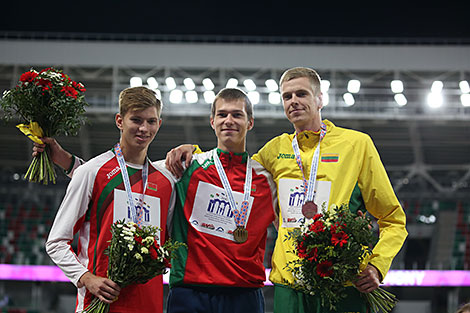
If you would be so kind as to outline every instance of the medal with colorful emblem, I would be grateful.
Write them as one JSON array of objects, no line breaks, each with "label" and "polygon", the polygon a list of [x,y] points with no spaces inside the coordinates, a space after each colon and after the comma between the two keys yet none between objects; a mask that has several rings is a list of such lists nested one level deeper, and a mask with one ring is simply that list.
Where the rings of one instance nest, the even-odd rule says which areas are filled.
[{"label": "medal with colorful emblem", "polygon": [[246,173],[245,177],[243,201],[242,202],[239,209],[237,208],[236,203],[234,199],[232,189],[218,155],[217,154],[217,149],[213,149],[213,156],[215,165],[225,191],[227,195],[232,212],[235,220],[236,228],[233,232],[234,241],[238,243],[245,243],[248,237],[248,232],[245,226],[246,222],[249,205],[249,200],[251,191],[252,179],[252,173],[251,160],[249,156],[247,158]]},{"label": "medal with colorful emblem", "polygon": [[304,190],[304,199],[301,210],[304,217],[308,219],[313,218],[318,211],[318,206],[314,201],[315,195],[314,186],[315,188],[316,178],[317,174],[320,155],[320,144],[322,140],[326,134],[326,125],[322,122],[321,124],[319,141],[314,153],[314,156],[312,160],[310,171],[310,175],[308,181],[305,177],[301,158],[300,151],[297,139],[297,132],[293,139],[292,144],[297,164],[302,174]]}]

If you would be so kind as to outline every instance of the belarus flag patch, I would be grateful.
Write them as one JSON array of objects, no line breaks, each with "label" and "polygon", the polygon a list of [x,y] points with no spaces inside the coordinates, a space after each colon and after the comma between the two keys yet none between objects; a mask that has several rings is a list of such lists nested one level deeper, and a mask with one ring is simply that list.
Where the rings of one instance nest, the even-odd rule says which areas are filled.
[{"label": "belarus flag patch", "polygon": [[321,157],[321,162],[331,163],[335,163],[339,161],[339,154],[322,154]]}]

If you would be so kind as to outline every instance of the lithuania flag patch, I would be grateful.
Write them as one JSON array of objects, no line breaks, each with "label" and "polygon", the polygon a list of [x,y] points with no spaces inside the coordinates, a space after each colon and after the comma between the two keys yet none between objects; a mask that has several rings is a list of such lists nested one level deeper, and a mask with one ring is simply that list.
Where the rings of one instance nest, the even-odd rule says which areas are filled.
[{"label": "lithuania flag patch", "polygon": [[339,154],[322,154],[321,157],[321,162],[332,163],[334,163],[339,161]]}]

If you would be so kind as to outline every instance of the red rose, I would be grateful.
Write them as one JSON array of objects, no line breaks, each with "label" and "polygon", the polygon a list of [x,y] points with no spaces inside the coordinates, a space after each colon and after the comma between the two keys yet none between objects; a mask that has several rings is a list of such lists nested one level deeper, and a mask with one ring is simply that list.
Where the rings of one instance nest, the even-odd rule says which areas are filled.
[{"label": "red rose", "polygon": [[67,95],[65,96],[73,97],[75,99],[77,98],[78,92],[77,90],[72,87],[68,86],[64,86],[63,88],[62,86],[61,92],[63,92]]},{"label": "red rose", "polygon": [[300,243],[298,247],[298,252],[297,254],[299,258],[303,258],[307,257],[306,250],[306,248],[303,241],[301,242]]},{"label": "red rose", "polygon": [[332,275],[333,273],[332,265],[333,267],[333,265],[331,261],[323,261],[319,263],[316,270],[317,274],[321,277],[328,277]]},{"label": "red rose", "polygon": [[22,82],[32,82],[38,75],[37,73],[29,71],[30,72],[26,72],[21,75],[20,80]]},{"label": "red rose", "polygon": [[141,245],[143,245],[143,241],[141,237],[139,236],[134,235],[134,240]]},{"label": "red rose", "polygon": [[314,221],[316,221],[322,217],[323,215],[319,213],[317,213],[313,218]]},{"label": "red rose", "polygon": [[332,238],[331,241],[335,246],[339,244],[341,248],[345,244],[347,244],[347,240],[349,237],[344,231],[340,231],[340,232],[332,234]]},{"label": "red rose", "polygon": [[48,90],[52,88],[52,82],[48,80],[44,79],[40,79],[35,81],[38,86],[42,86],[43,91],[44,90]]},{"label": "red rose", "polygon": [[325,230],[325,226],[323,222],[319,220],[318,220],[309,225],[309,230],[316,233],[321,232],[323,232]]},{"label": "red rose", "polygon": [[77,90],[81,92],[85,92],[86,90],[83,85],[83,84],[75,82],[76,81],[72,81],[72,86]]},{"label": "red rose", "polygon": [[153,246],[148,250],[150,251],[150,255],[151,259],[155,260],[156,259],[158,258],[158,254],[154,246]]}]

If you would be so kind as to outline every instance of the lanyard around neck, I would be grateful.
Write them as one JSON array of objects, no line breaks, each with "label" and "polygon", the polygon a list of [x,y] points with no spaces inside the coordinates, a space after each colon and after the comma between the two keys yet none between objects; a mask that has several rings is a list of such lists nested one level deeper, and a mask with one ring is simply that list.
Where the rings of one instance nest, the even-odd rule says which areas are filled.
[{"label": "lanyard around neck", "polygon": [[142,176],[143,188],[142,193],[139,197],[138,202],[139,207],[135,206],[130,182],[125,161],[122,152],[121,147],[119,142],[114,147],[115,153],[120,167],[125,189],[127,194],[132,220],[134,222],[140,227],[142,224],[142,211],[143,200],[146,189],[148,177],[148,160],[146,157],[142,172]]},{"label": "lanyard around neck", "polygon": [[242,204],[240,206],[240,210],[238,210],[234,199],[232,189],[228,180],[227,176],[217,153],[217,149],[213,149],[213,157],[216,168],[219,176],[222,182],[224,189],[228,196],[229,203],[235,218],[235,222],[237,226],[244,226],[246,221],[249,202],[250,195],[251,191],[252,177],[252,173],[251,160],[249,156],[247,158],[246,172],[244,188],[244,196]]},{"label": "lanyard around neck", "polygon": [[326,134],[326,126],[323,121],[321,124],[319,141],[314,153],[311,164],[309,180],[307,181],[304,174],[302,162],[300,154],[300,151],[297,139],[297,132],[294,136],[292,143],[292,145],[298,166],[302,174],[304,189],[304,193],[306,196],[304,199],[304,203],[308,201],[313,201],[315,196],[314,192],[314,188],[316,181],[316,179],[318,168],[320,152],[320,144],[322,140]]}]

